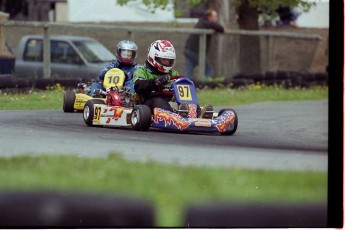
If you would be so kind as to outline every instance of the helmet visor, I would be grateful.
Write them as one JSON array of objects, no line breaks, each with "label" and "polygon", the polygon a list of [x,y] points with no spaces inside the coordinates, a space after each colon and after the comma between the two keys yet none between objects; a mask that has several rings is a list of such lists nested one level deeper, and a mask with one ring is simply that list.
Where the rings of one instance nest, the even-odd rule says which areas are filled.
[{"label": "helmet visor", "polygon": [[131,50],[121,49],[120,52],[120,57],[122,58],[129,59],[133,58],[134,54],[133,56],[133,51]]},{"label": "helmet visor", "polygon": [[170,59],[166,58],[155,57],[155,61],[162,65],[166,67],[173,67],[174,65],[175,60],[174,59]]}]

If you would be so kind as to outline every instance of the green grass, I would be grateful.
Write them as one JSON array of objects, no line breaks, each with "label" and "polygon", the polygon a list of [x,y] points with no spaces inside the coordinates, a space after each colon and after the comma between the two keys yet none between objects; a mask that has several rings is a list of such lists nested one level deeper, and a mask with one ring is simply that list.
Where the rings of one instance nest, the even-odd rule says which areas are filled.
[{"label": "green grass", "polygon": [[64,89],[58,86],[47,90],[40,90],[42,91],[35,90],[31,90],[25,93],[6,93],[0,92],[0,110],[35,110],[58,109],[62,109],[63,97]]},{"label": "green grass", "polygon": [[[259,102],[276,101],[316,100],[328,98],[328,87],[314,87],[306,89],[302,88],[285,89],[278,86],[265,86],[257,84],[258,85],[251,85],[244,88],[238,89],[219,88],[215,89],[206,89],[198,90],[198,94],[199,104],[202,106],[206,104],[211,104],[215,106],[226,106],[246,104]],[[51,109],[62,109],[62,106],[64,89],[58,86],[57,86],[50,90],[42,91],[35,91],[33,90],[27,93],[20,93],[12,94],[0,92],[0,110],[28,110]]]},{"label": "green grass", "polygon": [[32,191],[47,190],[71,192],[94,193],[109,195],[124,195],[148,201],[153,204],[156,211],[158,226],[172,227],[181,226],[184,213],[188,204],[217,201],[227,201],[248,203],[253,202],[278,203],[294,203],[305,204],[312,203],[325,204],[327,200],[327,172],[294,172],[238,169],[234,168],[216,168],[182,167],[174,165],[166,165],[150,161],[144,162],[128,161],[116,154],[112,154],[105,158],[86,158],[74,156],[44,156],[34,157],[24,156],[8,158],[0,158],[0,189],[14,189]]}]

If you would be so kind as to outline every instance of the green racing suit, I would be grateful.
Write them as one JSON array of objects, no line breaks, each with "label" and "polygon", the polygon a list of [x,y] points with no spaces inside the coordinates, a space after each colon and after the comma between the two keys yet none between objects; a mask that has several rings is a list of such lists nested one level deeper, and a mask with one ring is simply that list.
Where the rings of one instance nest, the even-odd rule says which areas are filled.
[{"label": "green racing suit", "polygon": [[177,71],[172,69],[169,73],[164,73],[160,72],[149,64],[147,61],[144,66],[139,68],[134,71],[133,78],[134,88],[136,93],[141,96],[144,101],[144,104],[148,105],[153,112],[153,108],[157,107],[168,110],[172,111],[172,109],[168,102],[172,99],[164,95],[158,88],[155,83],[155,79],[167,74],[171,76],[177,76],[179,75]]}]

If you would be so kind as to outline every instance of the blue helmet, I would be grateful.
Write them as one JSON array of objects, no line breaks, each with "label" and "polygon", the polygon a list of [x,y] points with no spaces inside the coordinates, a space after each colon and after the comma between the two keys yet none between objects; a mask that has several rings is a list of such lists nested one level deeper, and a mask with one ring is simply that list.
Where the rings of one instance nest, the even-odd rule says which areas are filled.
[{"label": "blue helmet", "polygon": [[126,65],[130,65],[134,64],[135,60],[137,56],[137,46],[133,41],[127,40],[121,40],[117,45],[117,49],[115,53],[117,59],[121,64]]}]

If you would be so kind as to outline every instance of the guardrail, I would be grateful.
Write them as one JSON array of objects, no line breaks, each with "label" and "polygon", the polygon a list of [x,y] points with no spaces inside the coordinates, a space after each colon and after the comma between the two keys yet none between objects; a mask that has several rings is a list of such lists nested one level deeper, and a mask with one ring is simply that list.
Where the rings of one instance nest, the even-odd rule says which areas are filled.
[{"label": "guardrail", "polygon": [[[104,25],[92,25],[64,23],[36,22],[14,21],[7,21],[0,23],[0,31],[3,31],[5,27],[11,27],[42,28],[42,33],[44,37],[44,47],[43,51],[44,69],[44,78],[51,78],[50,57],[50,29],[71,29],[94,30],[108,30],[126,32],[128,39],[134,40],[135,33],[141,32],[154,33],[195,34],[199,35],[199,64],[198,79],[202,79],[205,70],[206,48],[206,36],[214,34],[213,30],[206,29],[186,28],[175,28],[153,27],[118,26]],[[220,34],[220,36],[264,36],[267,42],[266,49],[266,57],[267,69],[270,70],[271,56],[272,38],[275,37],[286,38],[301,39],[320,40],[322,36],[316,35],[309,35],[285,32],[259,31],[234,30],[223,33],[224,35]]]}]

